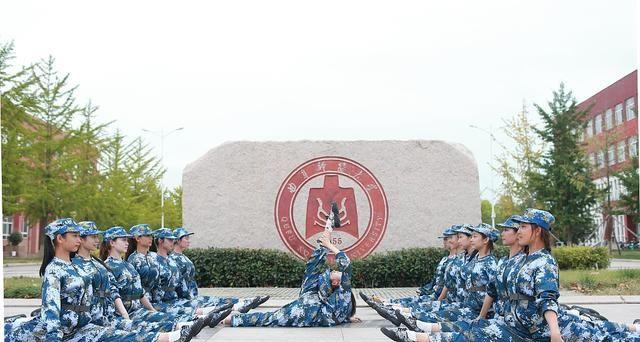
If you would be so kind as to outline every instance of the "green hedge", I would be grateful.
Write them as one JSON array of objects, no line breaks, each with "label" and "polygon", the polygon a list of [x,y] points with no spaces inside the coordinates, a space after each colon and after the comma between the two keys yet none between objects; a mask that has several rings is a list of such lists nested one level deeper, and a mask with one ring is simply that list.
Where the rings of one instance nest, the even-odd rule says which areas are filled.
[{"label": "green hedge", "polygon": [[[305,263],[287,252],[265,249],[211,248],[187,250],[185,254],[193,261],[196,267],[196,280],[201,287],[299,287],[302,280]],[[353,261],[353,276],[352,281],[354,287],[408,287],[421,286],[432,279],[438,262],[446,253],[442,248],[411,248],[381,253],[374,253],[365,259]],[[597,268],[606,268],[609,264],[607,248],[579,247],[563,247],[552,250],[561,269],[574,269]],[[494,255],[498,258],[508,255],[509,249],[504,246],[495,246]]]},{"label": "green hedge", "polygon": [[610,263],[608,249],[604,247],[575,246],[577,247],[559,247],[552,250],[553,255],[557,261],[560,269],[603,269],[608,267]]},{"label": "green hedge", "polygon": [[272,286],[283,287],[296,287],[300,286],[305,264],[300,260],[288,253],[276,250],[262,249],[215,248],[206,249],[189,249],[184,252],[193,262],[196,268],[196,280],[199,286],[204,287],[268,287]]}]

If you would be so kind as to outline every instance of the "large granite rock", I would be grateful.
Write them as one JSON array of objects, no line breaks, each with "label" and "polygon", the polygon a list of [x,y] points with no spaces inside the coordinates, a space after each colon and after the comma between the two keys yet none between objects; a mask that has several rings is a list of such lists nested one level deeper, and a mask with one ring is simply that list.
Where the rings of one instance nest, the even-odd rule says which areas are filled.
[{"label": "large granite rock", "polygon": [[302,258],[313,248],[325,222],[323,214],[329,211],[330,201],[336,201],[340,208],[344,226],[334,231],[335,242],[352,257],[363,257],[373,251],[383,251],[411,247],[439,246],[437,237],[444,228],[456,223],[480,223],[480,202],[477,167],[473,156],[464,146],[440,141],[299,141],[294,142],[232,142],[216,147],[186,167],[183,174],[183,223],[186,228],[196,233],[192,240],[192,247],[231,247],[274,248],[292,252]]}]

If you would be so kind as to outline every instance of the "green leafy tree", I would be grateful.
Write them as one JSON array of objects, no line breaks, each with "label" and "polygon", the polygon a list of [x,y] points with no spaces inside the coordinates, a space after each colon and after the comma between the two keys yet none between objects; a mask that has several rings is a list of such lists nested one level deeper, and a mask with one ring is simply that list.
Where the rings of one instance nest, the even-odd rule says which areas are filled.
[{"label": "green leafy tree", "polygon": [[640,185],[639,181],[640,177],[638,170],[638,157],[634,157],[628,167],[614,174],[619,178],[621,185],[624,187],[625,191],[621,194],[616,207],[614,213],[618,215],[630,215],[636,224],[640,223],[640,197],[639,193]]},{"label": "green leafy tree", "polygon": [[53,56],[36,64],[33,69],[35,103],[29,112],[35,119],[34,129],[29,138],[32,144],[32,152],[28,158],[33,171],[23,192],[23,196],[25,203],[25,213],[28,217],[39,221],[43,230],[48,222],[60,216],[69,216],[73,212],[72,206],[73,189],[69,185],[71,177],[71,170],[74,166],[72,155],[78,147],[75,140],[69,138],[73,120],[81,110],[76,104],[74,94],[77,86],[69,86],[69,74],[60,76],[54,67],[55,61]]},{"label": "green leafy tree", "polygon": [[504,200],[502,205],[511,207],[512,212],[522,212],[525,208],[538,206],[534,197],[534,191],[531,179],[536,170],[536,163],[542,158],[545,144],[536,133],[532,124],[529,119],[525,104],[523,109],[512,118],[503,121],[504,125],[501,129],[509,139],[508,147],[501,145],[503,153],[496,158],[494,169],[502,178],[501,190]]},{"label": "green leafy tree", "polygon": [[32,119],[28,112],[34,107],[35,103],[32,93],[32,87],[34,80],[32,76],[31,67],[23,67],[15,71],[11,61],[15,58],[14,51],[14,45],[11,41],[0,45],[0,107],[2,113],[0,117],[2,149],[2,191],[3,215],[11,215],[22,210],[24,205],[22,197],[31,169],[28,164],[28,157],[32,153],[29,130],[33,125]]},{"label": "green leafy tree", "polygon": [[585,117],[589,111],[582,111],[577,108],[576,101],[571,92],[565,90],[565,85],[561,84],[559,90],[553,93],[553,99],[548,104],[548,112],[538,105],[535,106],[544,123],[543,129],[533,129],[549,147],[545,152],[541,160],[536,163],[537,172],[532,174],[531,180],[536,200],[557,217],[554,227],[555,232],[567,243],[571,244],[579,242],[588,237],[595,228],[590,210],[596,203],[598,194],[594,184],[591,180],[591,173],[586,156],[579,144],[580,135],[586,125]]}]

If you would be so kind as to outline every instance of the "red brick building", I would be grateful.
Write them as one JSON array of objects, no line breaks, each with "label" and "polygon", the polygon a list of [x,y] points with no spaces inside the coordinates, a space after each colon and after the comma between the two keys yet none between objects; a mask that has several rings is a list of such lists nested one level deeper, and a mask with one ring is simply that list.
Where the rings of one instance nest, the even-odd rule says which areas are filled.
[{"label": "red brick building", "polygon": [[[40,227],[39,223],[30,224],[25,216],[18,214],[10,216],[3,217],[3,254],[5,257],[10,256],[12,251],[16,251],[18,256],[22,257],[35,255],[39,253],[39,241]],[[21,233],[23,240],[15,249],[10,244],[8,240],[9,235],[15,232]]]},{"label": "red brick building", "polygon": [[[619,180],[610,175],[614,172],[629,166],[633,157],[638,155],[638,113],[637,109],[638,95],[637,70],[632,72],[580,103],[578,107],[584,110],[592,106],[589,112],[588,121],[583,137],[587,154],[594,170],[593,179],[599,188],[605,188],[608,174],[611,187],[610,197],[613,203],[619,199],[622,189]],[[638,222],[633,222],[632,217],[628,215],[615,215],[612,223],[617,240],[623,242],[636,239],[632,232],[638,233]],[[601,242],[604,238],[604,232],[602,208],[596,208],[595,213],[598,230],[593,240]]]}]

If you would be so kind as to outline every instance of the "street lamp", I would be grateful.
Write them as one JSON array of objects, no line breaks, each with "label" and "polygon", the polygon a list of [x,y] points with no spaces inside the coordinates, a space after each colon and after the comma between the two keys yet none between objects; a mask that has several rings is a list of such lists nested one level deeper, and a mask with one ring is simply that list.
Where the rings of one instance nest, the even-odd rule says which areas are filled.
[{"label": "street lamp", "polygon": [[[169,133],[164,133],[164,130],[162,129],[159,131],[153,131],[146,129],[141,129],[145,132],[153,134],[159,134],[161,144],[160,163],[162,166],[164,155],[164,138],[177,131],[183,130],[185,127],[180,127],[167,132]],[[164,183],[163,178],[164,180],[164,173],[161,179],[161,228],[164,228],[164,219],[165,215],[164,210]]]},{"label": "street lamp", "polygon": [[[491,190],[493,194],[491,202],[491,213],[492,227],[495,228],[495,201],[496,193],[494,185],[494,173],[495,172],[491,171]],[[477,129],[483,132],[488,134],[490,138],[490,161],[493,160],[493,142],[495,141],[497,142],[491,130],[491,125],[488,130],[484,129],[475,125],[469,125],[469,127]]]}]

